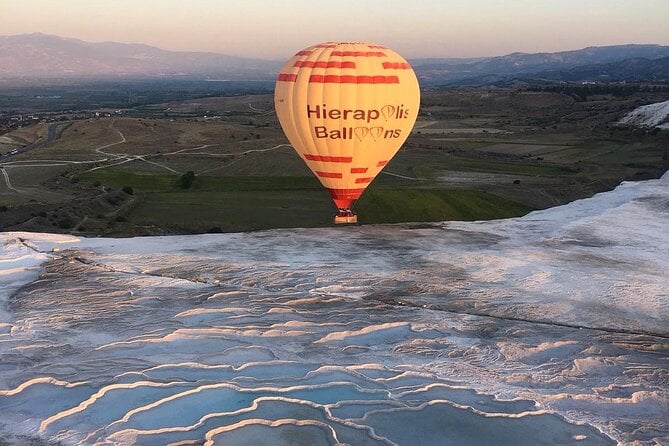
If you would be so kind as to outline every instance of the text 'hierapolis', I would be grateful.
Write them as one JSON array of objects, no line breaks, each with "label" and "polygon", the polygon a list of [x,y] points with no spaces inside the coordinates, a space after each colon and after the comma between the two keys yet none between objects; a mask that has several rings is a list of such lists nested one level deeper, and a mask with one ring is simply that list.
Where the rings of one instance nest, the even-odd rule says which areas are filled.
[{"label": "text 'hierapolis'", "polygon": [[394,127],[390,121],[410,118],[410,112],[403,104],[395,105],[386,105],[377,109],[350,109],[328,108],[326,104],[312,106],[307,104],[306,108],[307,118],[311,120],[328,120],[349,121],[351,125],[342,127],[325,125],[316,125],[312,127],[316,138],[343,139],[351,139],[356,138],[361,141],[370,136],[374,140],[385,138],[399,138],[402,130]]}]

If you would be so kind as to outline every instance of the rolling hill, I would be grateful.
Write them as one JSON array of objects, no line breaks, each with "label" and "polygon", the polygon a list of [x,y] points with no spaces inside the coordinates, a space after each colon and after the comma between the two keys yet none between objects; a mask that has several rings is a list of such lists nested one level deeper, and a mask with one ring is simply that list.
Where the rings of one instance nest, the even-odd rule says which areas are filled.
[{"label": "rolling hill", "polygon": [[8,36],[0,36],[0,78],[22,78],[85,77],[104,78],[160,76],[167,77],[211,76],[237,80],[264,79],[272,78],[278,67],[278,63],[264,60],[236,57],[213,53],[168,51],[142,44],[128,44],[111,42],[93,43],[80,40],[35,33],[31,34]]},{"label": "rolling hill", "polygon": [[[420,59],[412,61],[414,67],[424,81],[428,83],[459,83],[464,80],[474,80],[466,83],[487,82],[486,76],[491,75],[494,81],[513,76],[519,76],[523,78],[541,77],[538,73],[565,73],[577,67],[583,67],[608,64],[614,64],[635,59],[652,60],[669,57],[669,46],[657,45],[641,45],[631,44],[599,47],[590,47],[578,50],[550,53],[514,53],[503,56],[480,59],[464,59],[460,61],[452,59]],[[568,80],[554,75],[555,80]]]}]

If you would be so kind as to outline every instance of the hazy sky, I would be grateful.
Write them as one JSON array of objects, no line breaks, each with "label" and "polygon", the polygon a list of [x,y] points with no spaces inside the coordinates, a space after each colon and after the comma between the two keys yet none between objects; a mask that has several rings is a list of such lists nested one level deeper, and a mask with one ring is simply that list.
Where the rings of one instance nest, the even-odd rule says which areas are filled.
[{"label": "hazy sky", "polygon": [[166,49],[210,51],[243,56],[282,59],[290,56],[297,50],[315,43],[333,40],[363,40],[387,45],[408,57],[458,57],[499,55],[517,51],[530,52],[568,50],[587,46],[627,43],[652,43],[669,44],[669,0],[327,0],[0,0],[0,35],[40,32],[92,41],[111,41],[145,43]]}]

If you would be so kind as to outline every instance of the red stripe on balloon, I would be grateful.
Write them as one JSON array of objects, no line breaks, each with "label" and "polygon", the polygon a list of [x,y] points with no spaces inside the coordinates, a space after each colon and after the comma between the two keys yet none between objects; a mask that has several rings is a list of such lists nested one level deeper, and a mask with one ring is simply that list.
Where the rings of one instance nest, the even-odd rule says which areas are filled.
[{"label": "red stripe on balloon", "polygon": [[355,168],[352,168],[350,169],[350,173],[366,173],[368,170],[368,168],[364,167],[359,167]]},{"label": "red stripe on balloon", "polygon": [[297,74],[281,73],[278,76],[277,80],[279,81],[292,82],[296,82],[297,76]]},{"label": "red stripe on balloon", "polygon": [[385,53],[378,51],[333,51],[329,56],[350,57],[386,57]]},{"label": "red stripe on balloon", "polygon": [[317,171],[315,172],[319,177],[326,178],[342,178],[342,173],[328,172]]},{"label": "red stripe on balloon", "polygon": [[385,161],[380,161],[377,163],[377,167],[382,167],[386,165],[389,161],[387,160],[383,160]]},{"label": "red stripe on balloon", "polygon": [[358,76],[346,75],[342,76],[332,75],[311,75],[309,79],[309,83],[339,83],[362,84],[399,84],[399,78],[396,76]]},{"label": "red stripe on balloon", "polygon": [[304,154],[305,159],[311,161],[329,162],[338,163],[352,163],[352,157],[347,157],[325,156],[309,154]]},{"label": "red stripe on balloon", "polygon": [[357,178],[355,181],[355,183],[361,184],[362,183],[370,183],[373,179],[373,177],[365,177],[363,178]]},{"label": "red stripe on balloon", "polygon": [[351,68],[355,69],[356,67],[355,63],[350,61],[345,61],[341,62],[335,61],[298,61],[294,63],[294,67],[303,68],[301,67],[310,68]]},{"label": "red stripe on balloon", "polygon": [[390,62],[383,62],[382,66],[383,66],[384,69],[411,69],[411,67],[408,63]]},{"label": "red stripe on balloon", "polygon": [[312,54],[312,51],[304,50],[296,53],[295,56],[308,56]]}]

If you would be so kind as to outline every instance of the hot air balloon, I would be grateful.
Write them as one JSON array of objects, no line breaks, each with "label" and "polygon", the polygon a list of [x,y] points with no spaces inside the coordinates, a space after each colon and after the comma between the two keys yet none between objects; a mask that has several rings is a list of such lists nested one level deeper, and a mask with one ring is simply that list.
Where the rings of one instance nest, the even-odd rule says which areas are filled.
[{"label": "hot air balloon", "polygon": [[329,42],[311,46],[298,52],[281,69],[275,87],[275,107],[279,121],[288,139],[300,156],[329,192],[339,211],[334,218],[335,223],[357,223],[357,217],[351,210],[352,203],[359,198],[366,188],[396,153],[408,137],[418,115],[420,96],[418,81],[410,65],[394,51],[379,45],[356,42]]}]

